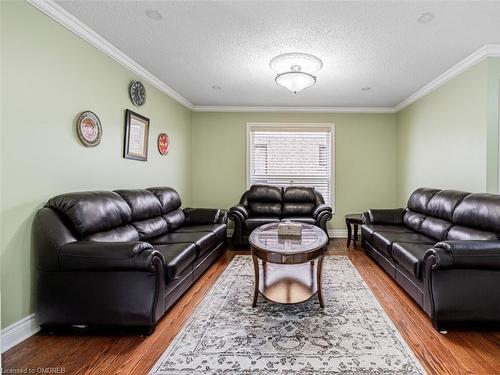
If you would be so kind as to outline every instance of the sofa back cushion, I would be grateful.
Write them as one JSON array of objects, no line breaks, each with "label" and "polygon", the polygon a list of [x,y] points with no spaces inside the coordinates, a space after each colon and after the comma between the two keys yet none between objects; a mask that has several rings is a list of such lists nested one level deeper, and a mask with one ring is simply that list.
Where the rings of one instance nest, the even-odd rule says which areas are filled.
[{"label": "sofa back cushion", "polygon": [[282,208],[282,188],[268,185],[252,185],[246,195],[247,203],[250,210],[250,214],[253,216],[281,216]]},{"label": "sofa back cushion", "polygon": [[184,225],[185,218],[183,210],[181,208],[182,203],[180,196],[177,191],[171,188],[167,187],[155,187],[146,189],[151,192],[156,196],[160,203],[162,216],[167,223],[168,231],[174,230]]},{"label": "sofa back cushion", "polygon": [[453,214],[455,209],[462,200],[470,194],[470,193],[453,190],[441,190],[434,195],[430,200],[427,205],[426,215],[443,219],[449,221],[453,221]]},{"label": "sofa back cushion", "polygon": [[287,217],[296,216],[300,217],[302,216],[307,217],[311,217],[315,206],[313,203],[283,203],[282,211],[282,215],[285,219]]},{"label": "sofa back cushion", "polygon": [[419,188],[411,195],[408,201],[408,208],[404,218],[405,225],[413,230],[418,231],[438,240],[495,240],[500,238],[500,195],[485,193],[471,193],[452,190],[441,190],[425,188]]},{"label": "sofa back cushion", "polygon": [[419,188],[413,192],[408,201],[407,205],[410,210],[426,215],[427,213],[427,206],[432,197],[439,191],[438,189],[424,188]]},{"label": "sofa back cushion", "polygon": [[445,240],[448,232],[450,228],[454,225],[450,222],[439,218],[428,216],[422,223],[420,228],[420,232],[426,235],[439,241]]},{"label": "sofa back cushion", "polygon": [[458,225],[496,233],[500,233],[500,195],[485,193],[477,193],[469,195],[463,199],[453,212],[453,222]]},{"label": "sofa back cushion", "polygon": [[138,221],[133,221],[132,224],[138,232],[140,240],[147,240],[147,239],[159,236],[168,232],[168,224],[166,220],[161,216],[151,218],[147,219]]},{"label": "sofa back cushion", "polygon": [[157,196],[148,190],[142,189],[137,189],[135,190],[120,190],[114,191],[118,194],[126,201],[131,208],[132,212],[132,224],[138,233],[140,240],[144,240],[164,234],[168,231],[168,226],[166,221],[161,216],[163,208],[161,203]]},{"label": "sofa back cushion", "polygon": [[409,228],[415,231],[420,231],[422,223],[426,218],[425,214],[418,213],[409,209],[405,212],[403,219],[404,224]]},{"label": "sofa back cushion", "polygon": [[127,203],[130,207],[132,212],[132,220],[135,221],[147,219],[160,216],[162,212],[162,207],[158,198],[151,192],[147,190],[141,189],[137,189],[135,190],[116,190],[115,192],[121,196]]},{"label": "sofa back cushion", "polygon": [[89,192],[66,193],[52,198],[47,202],[46,206],[57,211],[79,239],[81,239],[95,233],[104,231],[130,223],[132,215],[131,207],[117,193],[106,191],[95,191]]},{"label": "sofa back cushion", "polygon": [[171,211],[166,214],[163,215],[164,220],[167,222],[168,228],[169,231],[174,230],[184,225],[185,220],[185,216],[183,210],[181,209],[178,209]]},{"label": "sofa back cushion", "polygon": [[316,206],[316,199],[315,189],[310,187],[290,186],[283,189],[282,217],[299,216],[311,216],[315,206]]},{"label": "sofa back cushion", "polygon": [[282,203],[282,189],[283,188],[269,185],[252,185],[248,191],[246,196],[247,202],[258,202],[265,203],[263,202],[276,203]]},{"label": "sofa back cushion", "polygon": [[161,210],[161,214],[167,214],[172,211],[176,210],[180,208],[182,204],[180,196],[177,191],[171,188],[167,187],[156,187],[152,188],[148,188],[147,190],[153,193],[160,202]]},{"label": "sofa back cushion", "polygon": [[496,233],[462,226],[454,225],[448,232],[447,236],[447,240],[498,240],[498,237]]},{"label": "sofa back cushion", "polygon": [[127,224],[104,231],[94,233],[82,239],[89,241],[106,242],[119,242],[138,241],[140,238],[139,234],[137,230],[133,225]]},{"label": "sofa back cushion", "polygon": [[281,216],[282,211],[282,207],[281,203],[261,202],[248,202],[248,206],[250,211],[250,215],[254,217],[263,216],[270,216],[277,217]]}]

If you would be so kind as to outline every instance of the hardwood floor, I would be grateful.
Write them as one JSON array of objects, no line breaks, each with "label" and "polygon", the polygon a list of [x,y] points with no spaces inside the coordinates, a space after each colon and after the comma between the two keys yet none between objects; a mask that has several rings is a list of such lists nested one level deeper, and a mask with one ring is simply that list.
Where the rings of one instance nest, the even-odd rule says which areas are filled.
[{"label": "hardwood floor", "polygon": [[[3,354],[3,369],[30,369],[54,367],[64,368],[66,374],[146,374],[178,332],[207,292],[235,255],[249,253],[229,250],[226,255],[220,258],[163,318],[158,324],[154,334],[148,337],[133,336],[45,336],[39,333]],[[403,290],[360,249],[346,249],[344,239],[333,239],[329,247],[329,254],[347,255],[366,282],[429,374],[500,374],[500,332],[476,331],[451,331],[446,335],[441,335],[434,330],[428,318]]]}]

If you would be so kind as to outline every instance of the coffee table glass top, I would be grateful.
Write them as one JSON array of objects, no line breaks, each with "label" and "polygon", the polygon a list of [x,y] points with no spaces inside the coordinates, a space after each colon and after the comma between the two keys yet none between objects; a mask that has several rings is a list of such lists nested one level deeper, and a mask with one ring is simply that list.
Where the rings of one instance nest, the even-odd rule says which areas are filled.
[{"label": "coffee table glass top", "polygon": [[321,228],[311,225],[301,223],[302,229],[302,234],[300,237],[296,236],[279,236],[277,231],[278,227],[278,223],[271,223],[259,227],[252,232],[249,238],[250,245],[261,250],[277,253],[287,254],[300,253],[316,250],[326,245],[328,239],[325,233]]}]

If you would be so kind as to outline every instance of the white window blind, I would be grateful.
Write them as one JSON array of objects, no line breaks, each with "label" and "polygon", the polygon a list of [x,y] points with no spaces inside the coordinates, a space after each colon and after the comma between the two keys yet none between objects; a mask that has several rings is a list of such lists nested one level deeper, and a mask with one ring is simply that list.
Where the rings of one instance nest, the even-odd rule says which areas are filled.
[{"label": "white window blind", "polygon": [[283,186],[298,185],[315,187],[323,196],[327,204],[331,204],[331,169],[331,127],[311,127],[261,126],[249,126],[249,184],[267,184],[277,186]]}]

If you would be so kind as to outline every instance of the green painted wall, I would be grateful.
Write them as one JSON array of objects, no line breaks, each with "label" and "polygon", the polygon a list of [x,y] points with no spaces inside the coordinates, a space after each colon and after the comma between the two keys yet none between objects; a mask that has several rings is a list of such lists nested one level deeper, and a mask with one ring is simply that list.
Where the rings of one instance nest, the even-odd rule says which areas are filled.
[{"label": "green painted wall", "polygon": [[395,114],[339,114],[327,113],[323,114],[271,113],[192,113],[192,187],[193,205],[198,206],[212,206],[228,208],[239,201],[241,195],[246,189],[246,122],[318,122],[335,123],[335,193],[336,217],[331,227],[338,229],[345,229],[343,218],[346,213],[360,212],[364,209],[372,207],[392,207],[397,203],[396,190],[396,129]]},{"label": "green painted wall", "polygon": [[489,61],[485,60],[469,69],[433,92],[401,111],[397,114],[398,172],[398,181],[399,203],[403,205],[414,189],[423,186],[471,191],[485,191],[492,187],[487,184],[487,92]]},{"label": "green painted wall", "polygon": [[491,58],[487,60],[488,69],[487,96],[487,191],[494,192],[499,192],[499,138],[500,118],[499,114],[500,106],[500,58]]},{"label": "green painted wall", "polygon": [[[2,97],[1,192],[1,245],[2,327],[8,325],[30,314],[33,310],[32,288],[33,280],[33,257],[31,245],[31,226],[34,213],[50,197],[63,192],[98,189],[135,188],[157,185],[167,185],[178,189],[185,202],[189,203],[191,195],[191,116],[190,112],[153,87],[146,85],[148,97],[146,105],[136,111],[151,119],[149,157],[147,163],[122,159],[125,108],[133,108],[127,93],[129,82],[136,77],[128,70],[25,2],[5,2],[1,1],[1,45],[2,59],[1,82]],[[74,127],[76,117],[82,110],[92,110],[99,116],[103,125],[103,137],[101,145],[93,149],[81,146],[76,138]],[[161,157],[156,150],[156,135],[164,130],[171,136],[172,148],[167,157]]]}]

